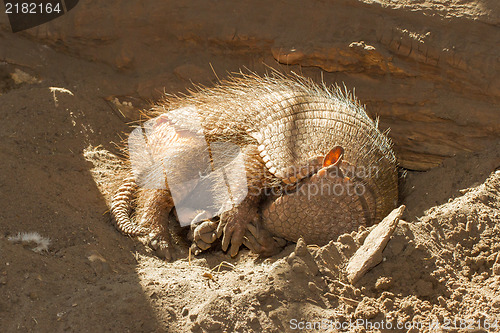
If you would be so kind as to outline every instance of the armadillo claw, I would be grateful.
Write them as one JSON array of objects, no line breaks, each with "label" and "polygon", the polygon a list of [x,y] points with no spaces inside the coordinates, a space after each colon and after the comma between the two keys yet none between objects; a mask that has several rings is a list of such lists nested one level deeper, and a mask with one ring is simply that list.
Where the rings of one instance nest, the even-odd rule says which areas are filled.
[{"label": "armadillo claw", "polygon": [[222,236],[225,225],[222,221],[218,223],[217,230],[216,229],[217,238],[220,238]]},{"label": "armadillo claw", "polygon": [[192,243],[190,247],[190,250],[192,254],[196,256],[197,255],[199,255],[202,251],[203,250],[199,248],[197,244],[193,243]]},{"label": "armadillo claw", "polygon": [[243,243],[243,238],[241,242],[242,243],[235,243],[237,242],[232,243],[231,247],[229,251],[229,253],[231,257],[235,257],[238,253],[240,248]]},{"label": "armadillo claw", "polygon": [[200,240],[195,243],[198,248],[203,251],[204,251],[210,248],[212,244],[213,243],[207,243],[201,240]]},{"label": "armadillo claw", "polygon": [[250,233],[246,233],[243,242],[243,244],[253,252],[258,254],[258,250],[260,246],[257,241],[255,237]]},{"label": "armadillo claw", "polygon": [[263,237],[264,237],[262,230],[252,223],[249,223],[247,226],[248,230],[250,233],[249,235],[248,231],[245,235],[246,236],[250,235],[254,237],[256,239],[260,239]]}]

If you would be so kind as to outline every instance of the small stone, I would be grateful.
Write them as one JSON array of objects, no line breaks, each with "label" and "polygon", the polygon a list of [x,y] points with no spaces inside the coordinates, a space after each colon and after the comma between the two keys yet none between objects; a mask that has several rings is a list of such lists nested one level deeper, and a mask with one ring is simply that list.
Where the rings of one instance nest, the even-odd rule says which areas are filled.
[{"label": "small stone", "polygon": [[344,234],[339,236],[337,241],[347,246],[352,249],[356,247],[356,244],[353,238],[350,234]]},{"label": "small stone", "polygon": [[362,230],[357,234],[356,241],[359,245],[362,245],[364,242],[366,238],[369,234],[370,233],[369,230]]},{"label": "small stone", "polygon": [[398,208],[393,210],[390,214],[371,231],[364,243],[356,252],[350,260],[347,267],[347,273],[349,281],[353,284],[357,282],[367,271],[382,261],[382,252],[396,228],[406,206],[403,205]]},{"label": "small stone", "polygon": [[482,203],[487,204],[491,201],[491,200],[488,194],[484,193],[481,193],[478,197],[478,198]]},{"label": "small stone", "polygon": [[495,308],[500,308],[500,297],[497,297],[493,299],[492,303],[492,307]]},{"label": "small stone", "polygon": [[184,307],[181,312],[181,315],[185,317],[186,316],[189,314],[189,309],[186,307]]},{"label": "small stone", "polygon": [[466,232],[470,233],[472,231],[473,227],[473,221],[467,221],[465,231],[466,229]]},{"label": "small stone", "polygon": [[375,289],[381,291],[385,291],[389,289],[392,285],[393,281],[392,278],[388,277],[384,277],[382,276],[378,278],[375,284]]}]

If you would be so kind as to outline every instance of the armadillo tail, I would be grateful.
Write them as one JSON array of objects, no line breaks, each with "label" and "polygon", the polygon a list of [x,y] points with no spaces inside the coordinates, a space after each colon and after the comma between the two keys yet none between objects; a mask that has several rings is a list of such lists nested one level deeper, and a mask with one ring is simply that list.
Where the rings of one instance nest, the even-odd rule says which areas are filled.
[{"label": "armadillo tail", "polygon": [[126,177],[122,184],[112,198],[110,210],[116,228],[124,234],[132,236],[139,236],[148,233],[145,229],[133,222],[130,216],[131,208],[131,201],[137,186],[133,176]]}]

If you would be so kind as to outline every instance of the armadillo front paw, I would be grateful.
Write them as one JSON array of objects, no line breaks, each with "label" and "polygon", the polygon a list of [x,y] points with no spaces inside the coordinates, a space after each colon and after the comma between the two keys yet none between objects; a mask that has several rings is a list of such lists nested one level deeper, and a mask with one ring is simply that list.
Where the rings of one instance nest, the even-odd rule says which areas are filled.
[{"label": "armadillo front paw", "polygon": [[215,240],[219,238],[222,234],[222,228],[218,228],[219,223],[208,220],[206,220],[193,228],[193,243],[191,249],[195,255],[211,247]]},{"label": "armadillo front paw", "polygon": [[229,254],[233,257],[237,255],[240,247],[243,244],[244,236],[247,230],[247,223],[241,220],[239,220],[232,218],[225,224],[223,232],[224,235],[222,241],[222,247],[223,251],[227,250],[231,243],[231,246],[229,250]]},{"label": "armadillo front paw", "polygon": [[254,221],[259,221],[260,217],[258,211],[258,207],[260,200],[259,196],[248,195],[238,206],[221,214],[219,228],[223,228],[222,250],[225,251],[229,248],[229,254],[233,257],[237,255],[240,247],[243,243],[248,224]]}]

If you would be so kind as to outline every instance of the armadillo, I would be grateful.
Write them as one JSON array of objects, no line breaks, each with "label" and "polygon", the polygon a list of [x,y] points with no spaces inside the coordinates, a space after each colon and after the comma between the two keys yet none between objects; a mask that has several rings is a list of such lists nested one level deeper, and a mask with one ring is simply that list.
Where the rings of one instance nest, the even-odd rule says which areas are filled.
[{"label": "armadillo", "polygon": [[[148,132],[146,140],[129,137],[130,174],[119,187],[111,202],[111,212],[118,230],[130,235],[148,235],[153,248],[160,249],[165,257],[171,257],[172,239],[166,217],[175,208],[179,220],[203,215],[206,211],[189,212],[188,204],[178,204],[198,195],[209,193],[215,210],[193,228],[196,248],[202,250],[209,248],[217,239],[222,238],[222,249],[235,256],[243,243],[255,252],[267,255],[274,253],[287,241],[297,241],[301,236],[309,244],[323,245],[343,234],[379,222],[396,206],[398,197],[396,160],[390,139],[378,127],[378,121],[373,121],[353,95],[337,87],[325,87],[302,77],[276,74],[265,76],[240,74],[220,83],[213,88],[202,88],[180,97],[165,97],[148,112],[151,120],[147,129],[142,129],[139,136]],[[233,184],[229,192],[223,187],[237,168],[245,175]],[[222,181],[213,181],[210,176],[214,170],[224,170],[218,176]],[[225,153],[225,148],[236,147],[237,154]],[[217,151],[222,151],[223,158],[215,157]],[[247,191],[234,193],[243,186]],[[135,147],[132,155],[131,144]]]}]

